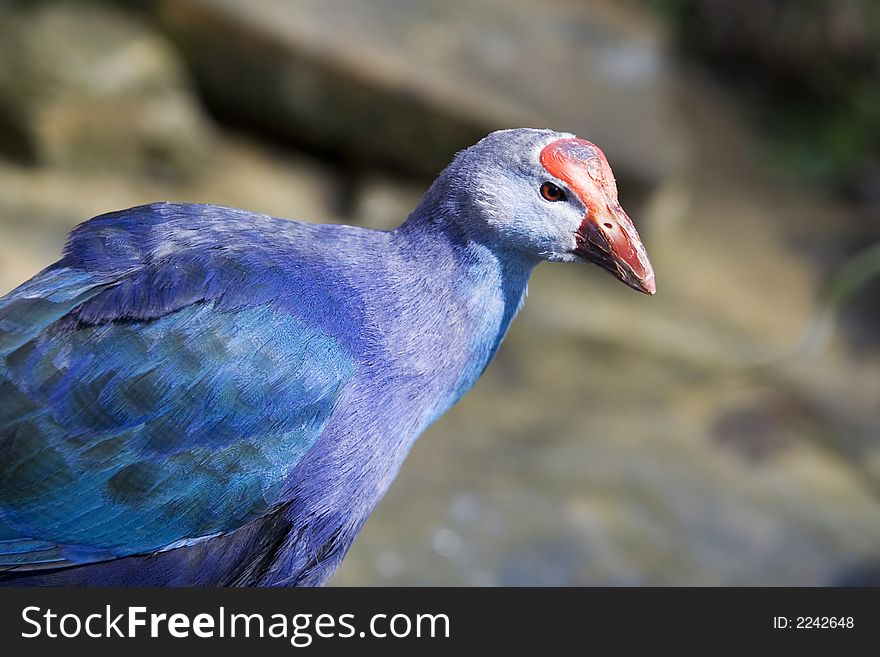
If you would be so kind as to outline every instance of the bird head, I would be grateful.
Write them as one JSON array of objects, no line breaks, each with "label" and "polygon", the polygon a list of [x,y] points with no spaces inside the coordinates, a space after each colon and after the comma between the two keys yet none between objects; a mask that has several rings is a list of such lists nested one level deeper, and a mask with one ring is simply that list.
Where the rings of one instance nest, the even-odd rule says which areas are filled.
[{"label": "bird head", "polygon": [[459,153],[444,175],[453,189],[447,189],[466,210],[455,214],[466,219],[468,231],[479,233],[496,247],[519,252],[536,259],[566,262],[589,262],[599,266],[632,288],[650,295],[655,293],[654,273],[643,244],[632,222],[620,205],[613,173],[602,150],[592,143],[568,133],[529,129],[495,131],[473,146]]}]

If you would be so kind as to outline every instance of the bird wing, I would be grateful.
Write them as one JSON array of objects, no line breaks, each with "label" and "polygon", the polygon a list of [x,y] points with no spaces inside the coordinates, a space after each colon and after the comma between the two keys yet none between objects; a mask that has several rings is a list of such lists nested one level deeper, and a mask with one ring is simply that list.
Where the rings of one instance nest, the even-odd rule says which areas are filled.
[{"label": "bird wing", "polygon": [[[228,532],[268,513],[277,504],[286,476],[319,437],[356,365],[351,357],[327,332],[271,302],[224,305],[221,296],[198,292],[200,285],[174,282],[179,293],[157,284],[172,266],[180,277],[181,262],[154,262],[116,274],[67,266],[69,257],[0,300],[0,568],[26,569],[77,564],[169,549]],[[138,290],[138,276],[164,295],[159,305]],[[200,278],[216,284],[219,274],[201,269]]]}]

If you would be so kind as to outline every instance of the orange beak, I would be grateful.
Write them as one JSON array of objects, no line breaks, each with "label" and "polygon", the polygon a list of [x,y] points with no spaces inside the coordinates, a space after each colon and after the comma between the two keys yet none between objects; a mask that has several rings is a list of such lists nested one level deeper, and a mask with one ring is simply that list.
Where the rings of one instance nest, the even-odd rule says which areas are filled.
[{"label": "orange beak", "polygon": [[591,142],[575,137],[552,142],[543,149],[540,156],[541,163],[550,174],[565,182],[583,203],[587,211],[575,235],[576,243],[574,254],[598,265],[629,286],[648,295],[653,295],[656,291],[653,269],[641,240],[632,222],[619,204],[614,178],[603,152]]}]

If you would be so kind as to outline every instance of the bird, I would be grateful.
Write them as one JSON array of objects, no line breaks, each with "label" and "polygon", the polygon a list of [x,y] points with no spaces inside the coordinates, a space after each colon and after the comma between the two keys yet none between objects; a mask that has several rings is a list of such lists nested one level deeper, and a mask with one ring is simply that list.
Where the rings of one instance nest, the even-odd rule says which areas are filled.
[{"label": "bird", "polygon": [[643,294],[655,294],[654,272],[636,228],[619,203],[614,175],[601,148],[570,133],[523,128],[496,131],[456,154],[401,225],[385,231],[347,225],[305,223],[209,204],[155,203],[96,216],[70,231],[60,259],[0,299],[0,584],[7,586],[317,586],[326,584],[395,477],[416,438],[472,388],[493,357],[524,300],[530,274],[540,262],[592,263]]}]

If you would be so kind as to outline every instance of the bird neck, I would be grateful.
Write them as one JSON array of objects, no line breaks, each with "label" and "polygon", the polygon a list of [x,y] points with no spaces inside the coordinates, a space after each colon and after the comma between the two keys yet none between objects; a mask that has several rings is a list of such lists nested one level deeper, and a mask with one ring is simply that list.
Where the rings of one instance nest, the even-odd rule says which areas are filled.
[{"label": "bird neck", "polygon": [[446,200],[441,204],[433,202],[430,191],[422,205],[393,233],[393,238],[417,284],[401,293],[397,306],[399,320],[420,344],[413,344],[414,352],[429,359],[429,370],[443,378],[443,389],[438,391],[435,404],[425,419],[428,425],[457,401],[476,381],[491,361],[524,299],[529,277],[537,261],[522,254],[503,249],[472,228],[477,222],[460,214],[460,209]]},{"label": "bird neck", "polygon": [[471,326],[472,329],[497,327],[501,338],[524,300],[529,276],[539,260],[518,251],[506,249],[487,235],[482,223],[468,216],[468,209],[456,201],[455,196],[448,189],[436,190],[436,183],[428,192],[416,210],[391,234],[401,252],[427,281],[435,281],[434,290],[439,301],[449,301],[461,297],[474,304],[474,318],[478,324],[488,322],[486,327]]}]

